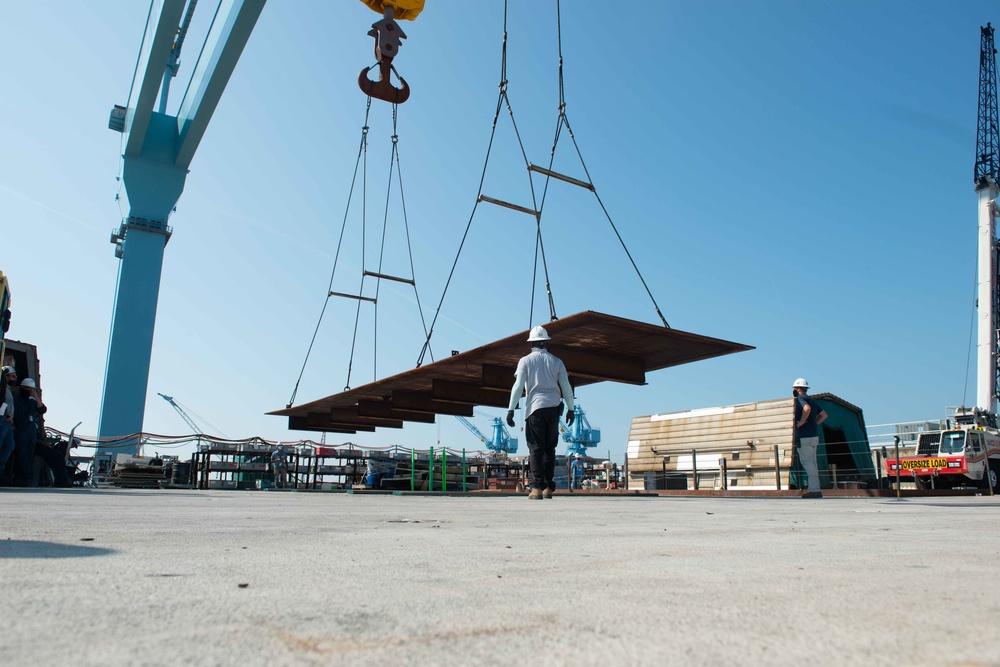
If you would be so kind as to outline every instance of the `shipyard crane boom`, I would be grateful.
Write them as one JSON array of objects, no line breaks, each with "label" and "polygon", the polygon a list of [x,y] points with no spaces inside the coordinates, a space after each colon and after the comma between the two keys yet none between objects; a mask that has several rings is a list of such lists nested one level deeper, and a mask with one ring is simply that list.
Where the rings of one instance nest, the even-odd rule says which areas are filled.
[{"label": "shipyard crane boom", "polygon": [[978,307],[979,311],[977,369],[977,407],[992,413],[997,412],[997,397],[1000,392],[1000,379],[997,362],[998,314],[1000,310],[1000,287],[996,229],[998,185],[999,178],[998,149],[1000,145],[1000,130],[998,126],[996,52],[994,45],[994,30],[989,22],[981,31],[980,68],[975,176],[975,188],[978,198],[979,247],[978,252]]},{"label": "shipyard crane boom", "polygon": [[202,431],[193,420],[175,401],[173,397],[164,395],[164,394],[158,392],[158,395],[170,404],[192,430],[193,434],[198,434]]},{"label": "shipyard crane boom", "polygon": [[501,419],[497,417],[492,417],[493,434],[493,438],[487,438],[473,423],[463,416],[456,416],[456,419],[460,421],[465,427],[484,443],[489,451],[500,453],[513,453],[517,451],[518,442],[516,438],[512,438],[509,432]]},{"label": "shipyard crane boom", "polygon": [[193,416],[183,406],[175,401],[173,397],[162,394],[158,392],[158,395],[168,402],[175,410],[192,430],[195,435],[200,435],[208,433],[193,420],[196,418],[221,437],[228,440],[229,436],[203,418],[195,414]]}]

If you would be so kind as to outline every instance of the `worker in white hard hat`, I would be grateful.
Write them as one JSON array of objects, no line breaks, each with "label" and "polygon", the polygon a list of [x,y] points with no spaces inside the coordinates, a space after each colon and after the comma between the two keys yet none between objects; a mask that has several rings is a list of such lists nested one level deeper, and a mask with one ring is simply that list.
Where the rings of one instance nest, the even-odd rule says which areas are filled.
[{"label": "worker in white hard hat", "polygon": [[809,385],[805,378],[798,378],[793,382],[794,410],[794,415],[796,434],[798,441],[798,448],[799,460],[807,476],[807,491],[800,497],[805,498],[822,498],[820,479],[817,460],[817,452],[819,444],[818,426],[827,419],[827,415],[808,394]]},{"label": "worker in white hard hat", "polygon": [[560,415],[564,398],[568,410],[566,418],[567,425],[572,425],[574,418],[574,405],[573,392],[564,363],[546,350],[550,337],[542,325],[530,329],[528,340],[531,344],[531,352],[519,360],[515,373],[515,381],[511,393],[506,422],[509,426],[514,427],[514,414],[523,390],[526,396],[525,411],[525,429],[529,452],[529,464],[532,488],[528,498],[533,499],[551,498],[554,490],[555,452],[558,441]]},{"label": "worker in white hard hat", "polygon": [[13,422],[15,447],[14,453],[15,467],[15,484],[36,486],[37,482],[34,470],[35,449],[37,436],[40,431],[41,417],[47,410],[33,378],[24,378],[17,389],[12,391],[15,404],[14,418]]}]

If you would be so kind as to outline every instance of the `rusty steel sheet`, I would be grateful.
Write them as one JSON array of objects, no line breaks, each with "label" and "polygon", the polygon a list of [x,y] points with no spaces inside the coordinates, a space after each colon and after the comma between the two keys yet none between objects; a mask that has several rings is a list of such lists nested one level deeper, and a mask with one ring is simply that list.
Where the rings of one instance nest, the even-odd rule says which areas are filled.
[{"label": "rusty steel sheet", "polygon": [[[526,330],[474,349],[355,388],[300,405],[267,413],[288,418],[290,430],[351,432],[373,430],[379,427],[398,428],[406,421],[432,422],[437,414],[471,416],[477,405],[506,408],[518,360],[530,351]],[[544,324],[552,339],[547,348],[565,363],[573,387],[606,381],[643,385],[649,372],[755,348],[750,346],[596,312],[585,311]]]}]

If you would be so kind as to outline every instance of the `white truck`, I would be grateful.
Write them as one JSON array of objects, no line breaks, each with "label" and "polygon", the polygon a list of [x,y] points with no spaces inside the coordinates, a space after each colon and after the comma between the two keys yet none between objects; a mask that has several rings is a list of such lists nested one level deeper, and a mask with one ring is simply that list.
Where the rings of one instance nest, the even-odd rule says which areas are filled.
[{"label": "white truck", "polygon": [[996,415],[968,409],[960,409],[955,415],[955,428],[919,433],[915,455],[896,458],[885,458],[886,475],[893,481],[898,475],[901,482],[913,481],[919,489],[949,489],[961,486],[973,486],[999,494],[998,481],[1000,477],[1000,431],[997,427]]}]

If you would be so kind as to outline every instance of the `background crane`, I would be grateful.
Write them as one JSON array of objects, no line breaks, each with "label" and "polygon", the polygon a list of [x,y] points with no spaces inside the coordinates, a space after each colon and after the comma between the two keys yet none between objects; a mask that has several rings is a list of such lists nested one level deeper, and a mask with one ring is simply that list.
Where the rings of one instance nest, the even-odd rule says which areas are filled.
[{"label": "background crane", "polygon": [[489,451],[500,453],[513,453],[517,451],[518,443],[517,439],[512,437],[501,419],[497,417],[492,417],[493,434],[492,438],[488,438],[470,421],[466,418],[461,416],[455,416],[459,421],[478,438],[484,443]]},{"label": "background crane", "polygon": [[586,450],[597,445],[601,440],[601,430],[592,428],[581,405],[577,403],[574,410],[574,422],[572,426],[567,426],[564,421],[560,419],[560,429],[564,441],[568,443],[567,454],[572,455],[579,454],[583,456],[587,455]]},{"label": "background crane", "polygon": [[[203,434],[205,430],[200,427],[197,424],[184,408],[183,408],[171,397],[158,392],[158,395],[168,402],[175,410],[192,430],[193,434]],[[226,439],[230,438],[203,419],[199,417],[197,417],[211,429]]]},{"label": "background crane", "polygon": [[978,198],[979,245],[978,254],[978,303],[979,313],[977,367],[977,407],[992,413],[997,412],[997,396],[1000,391],[997,362],[997,332],[1000,303],[996,227],[998,184],[998,145],[1000,141],[998,122],[996,67],[996,50],[994,46],[994,30],[989,22],[981,31],[980,75],[978,105],[977,139],[975,169],[975,188]]}]

